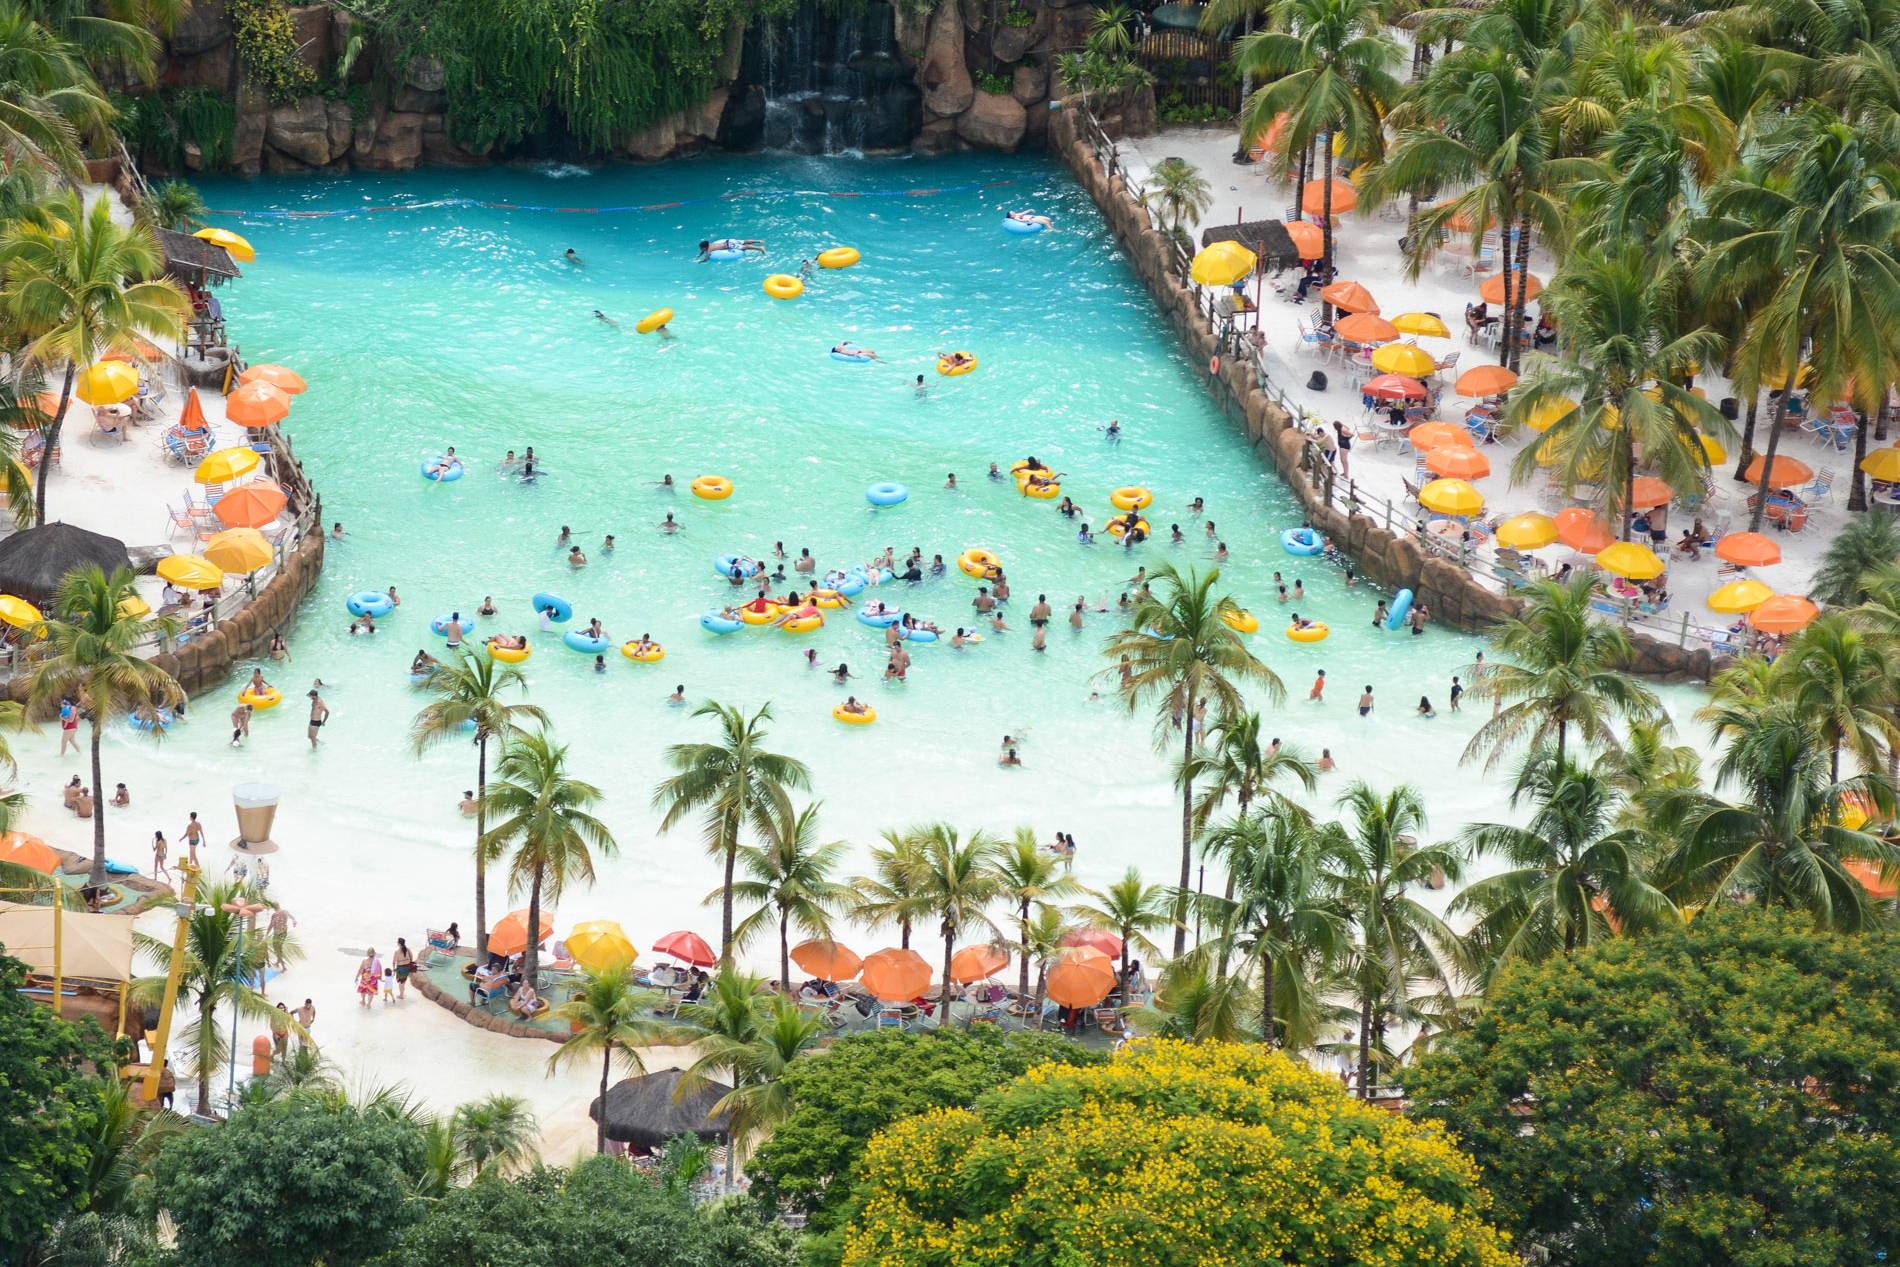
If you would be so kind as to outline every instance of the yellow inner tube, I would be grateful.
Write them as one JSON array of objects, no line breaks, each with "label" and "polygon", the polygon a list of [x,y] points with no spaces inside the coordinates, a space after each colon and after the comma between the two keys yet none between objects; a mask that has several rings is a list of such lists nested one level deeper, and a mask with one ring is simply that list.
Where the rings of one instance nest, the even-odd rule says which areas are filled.
[{"label": "yellow inner tube", "polygon": [[948,357],[939,357],[937,364],[937,372],[944,376],[961,376],[969,373],[975,369],[978,363],[978,358],[972,354],[966,352],[961,354],[969,358],[960,364],[953,364]]},{"label": "yellow inner tube", "polygon": [[1027,459],[1017,461],[1011,466],[1011,473],[1019,478],[1024,478],[1027,473],[1037,473],[1048,474],[1050,468],[1038,465],[1032,466]]},{"label": "yellow inner tube", "polygon": [[769,624],[783,614],[783,608],[776,604],[772,604],[762,611],[756,610],[748,606],[740,606],[739,617],[744,624],[757,626]]},{"label": "yellow inner tube", "polygon": [[1144,509],[1152,503],[1153,499],[1152,493],[1147,488],[1139,486],[1126,486],[1115,489],[1110,495],[1111,505],[1123,511]]},{"label": "yellow inner tube", "polygon": [[1324,622],[1314,622],[1305,628],[1289,626],[1286,631],[1286,636],[1291,640],[1304,643],[1315,643],[1323,640],[1329,635],[1330,629]]},{"label": "yellow inner tube", "polygon": [[792,633],[799,633],[808,632],[820,628],[824,623],[822,615],[812,615],[812,616],[793,619],[786,622],[782,627],[786,631]]},{"label": "yellow inner tube", "polygon": [[1227,626],[1242,634],[1252,634],[1257,632],[1259,627],[1258,619],[1250,612],[1245,610],[1223,611],[1221,618]]},{"label": "yellow inner tube", "polygon": [[990,568],[1002,566],[1000,557],[987,550],[979,548],[971,548],[963,552],[958,559],[958,567],[967,575],[980,579],[986,578]]},{"label": "yellow inner tube", "polygon": [[[1108,529],[1111,534],[1116,537],[1122,536],[1125,530],[1125,523],[1120,519],[1114,519],[1109,522]],[[1152,535],[1149,523],[1144,519],[1138,519],[1137,525],[1145,536]]]},{"label": "yellow inner tube", "polygon": [[825,250],[817,256],[817,261],[821,267],[828,269],[840,269],[849,267],[860,261],[861,257],[860,253],[855,247],[841,246]]},{"label": "yellow inner tube", "polygon": [[238,703],[249,705],[260,711],[276,707],[282,700],[281,692],[276,687],[270,687],[261,695],[255,694],[252,688],[248,685],[237,695]]},{"label": "yellow inner tube", "polygon": [[845,724],[852,725],[868,725],[875,721],[877,716],[875,708],[866,705],[862,713],[853,713],[845,710],[843,705],[838,705],[832,710],[832,714],[835,719]]},{"label": "yellow inner tube", "polygon": [[726,477],[715,475],[702,475],[691,482],[690,489],[695,496],[708,500],[722,500],[730,496],[734,487],[732,481]]},{"label": "yellow inner tube", "polygon": [[809,601],[820,608],[833,609],[839,609],[848,605],[848,599],[841,592],[834,590],[819,590],[812,593],[809,597]]},{"label": "yellow inner tube", "polygon": [[651,644],[646,651],[638,651],[638,640],[630,640],[621,646],[622,654],[628,659],[644,663],[656,663],[663,659],[666,653],[664,647],[658,644]]},{"label": "yellow inner tube", "polygon": [[492,659],[506,663],[520,663],[528,659],[531,653],[531,647],[509,648],[499,647],[490,641],[485,644],[487,652]]},{"label": "yellow inner tube", "polygon": [[1039,499],[1052,499],[1061,495],[1061,485],[1053,482],[1040,485],[1032,484],[1028,479],[1019,480],[1019,486],[1024,496]]},{"label": "yellow inner tube", "polygon": [[636,324],[636,331],[643,334],[653,332],[671,320],[675,314],[671,308],[662,308],[651,313]]},{"label": "yellow inner tube", "polygon": [[762,285],[765,293],[774,298],[787,300],[797,298],[804,290],[803,280],[788,274],[774,274],[765,278]]}]

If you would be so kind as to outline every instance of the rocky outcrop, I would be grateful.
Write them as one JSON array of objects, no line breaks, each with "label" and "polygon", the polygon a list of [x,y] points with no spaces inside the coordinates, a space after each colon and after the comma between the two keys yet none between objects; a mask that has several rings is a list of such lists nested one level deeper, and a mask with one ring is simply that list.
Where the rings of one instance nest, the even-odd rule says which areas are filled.
[{"label": "rocky outcrop", "polygon": [[1001,95],[982,90],[970,107],[955,119],[956,134],[965,141],[980,148],[1013,152],[1021,142],[1027,126],[1025,106],[1012,95]]},{"label": "rocky outcrop", "polygon": [[923,62],[917,74],[917,82],[924,91],[923,104],[928,116],[953,117],[970,108],[975,98],[974,82],[965,61],[963,20],[958,0],[939,0],[938,8],[931,21],[929,38],[924,51]]},{"label": "rocky outcrop", "polygon": [[306,166],[317,167],[327,165],[334,155],[331,147],[329,117],[325,101],[319,96],[306,96],[289,105],[273,108],[268,116],[263,142],[275,151]]},{"label": "rocky outcrop", "polygon": [[[722,87],[697,106],[675,113],[639,132],[624,146],[627,156],[645,160],[655,160],[701,148],[718,137],[729,105],[730,88]],[[761,121],[763,117],[763,97],[759,102]]]}]

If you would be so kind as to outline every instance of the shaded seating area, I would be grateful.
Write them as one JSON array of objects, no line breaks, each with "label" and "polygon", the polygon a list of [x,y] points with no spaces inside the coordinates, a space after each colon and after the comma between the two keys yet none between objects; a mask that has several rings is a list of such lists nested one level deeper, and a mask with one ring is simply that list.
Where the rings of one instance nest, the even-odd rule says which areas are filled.
[{"label": "shaded seating area", "polygon": [[55,522],[16,533],[0,541],[0,592],[16,595],[44,608],[49,605],[60,582],[72,571],[94,564],[109,576],[116,568],[132,566],[123,541],[61,522]]},{"label": "shaded seating area", "polygon": [[668,1070],[623,1080],[608,1089],[605,1096],[593,1099],[588,1116],[602,1125],[607,1139],[625,1148],[658,1151],[670,1139],[689,1134],[714,1143],[726,1143],[730,1135],[723,1116],[715,1117],[712,1108],[731,1091],[731,1087],[712,1081],[685,1095],[679,1094],[682,1071]]}]

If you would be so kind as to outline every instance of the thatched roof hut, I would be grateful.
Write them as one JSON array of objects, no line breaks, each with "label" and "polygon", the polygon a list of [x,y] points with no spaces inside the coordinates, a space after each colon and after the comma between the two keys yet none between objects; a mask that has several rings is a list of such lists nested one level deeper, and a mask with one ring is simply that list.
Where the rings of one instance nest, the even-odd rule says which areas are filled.
[{"label": "thatched roof hut", "polygon": [[124,542],[68,524],[57,522],[19,532],[0,540],[0,591],[21,597],[45,608],[58,586],[68,573],[93,563],[109,576],[117,568],[131,566]]},{"label": "thatched roof hut", "polygon": [[1214,226],[1202,230],[1200,246],[1204,248],[1220,241],[1237,241],[1258,255],[1261,267],[1278,271],[1300,266],[1300,256],[1282,221],[1275,219]]},{"label": "thatched roof hut", "polygon": [[176,280],[206,287],[239,277],[240,271],[228,251],[223,247],[188,234],[162,228],[155,231],[165,258],[165,274]]},{"label": "thatched roof hut", "polygon": [[[704,1139],[722,1141],[728,1138],[728,1128],[723,1119],[710,1117],[712,1107],[732,1089],[719,1083],[709,1083],[687,1096],[674,1098],[683,1073],[675,1069],[622,1080],[607,1091],[605,1098],[605,1133],[608,1138],[649,1149],[657,1149],[676,1136],[690,1133]],[[590,1107],[590,1117],[602,1122],[602,1100],[597,1097]]]}]

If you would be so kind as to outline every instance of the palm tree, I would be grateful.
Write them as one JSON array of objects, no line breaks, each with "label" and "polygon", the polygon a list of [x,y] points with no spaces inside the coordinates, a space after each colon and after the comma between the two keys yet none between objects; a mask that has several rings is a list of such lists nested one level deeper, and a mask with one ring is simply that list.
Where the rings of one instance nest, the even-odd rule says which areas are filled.
[{"label": "palm tree", "polygon": [[550,1012],[554,1020],[568,1023],[574,1032],[547,1061],[550,1075],[564,1064],[598,1053],[601,1059],[600,1095],[602,1108],[597,1121],[597,1152],[605,1152],[605,1101],[616,1056],[629,1076],[646,1073],[638,1048],[661,1040],[676,1029],[651,1019],[629,966],[617,965],[602,969],[584,971],[580,985],[569,998]]},{"label": "palm tree", "polygon": [[1033,908],[1047,908],[1057,901],[1082,891],[1081,887],[1054,856],[1043,850],[1032,828],[1020,828],[1009,843],[998,846],[993,865],[1000,887],[1000,897],[1016,909],[1018,921],[1019,979],[1018,995],[1025,996],[1029,994],[1030,930]]},{"label": "palm tree", "polygon": [[1811,397],[1819,403],[1849,398],[1865,421],[1883,406],[1895,359],[1882,332],[1900,320],[1900,264],[1893,247],[1900,230],[1900,209],[1878,168],[1882,155],[1868,152],[1861,133],[1826,106],[1810,103],[1794,111],[1781,126],[1760,141],[1754,161],[1719,185],[1710,200],[1708,220],[1701,232],[1710,245],[1697,268],[1712,293],[1764,290],[1767,298],[1751,313],[1736,358],[1735,380],[1744,395],[1778,384],[1750,529],[1758,529],[1766,511],[1787,402],[1802,372],[1804,349]]},{"label": "palm tree", "polygon": [[1473,695],[1495,699],[1499,707],[1471,738],[1461,759],[1469,761],[1488,748],[1487,769],[1515,744],[1526,739],[1533,748],[1553,743],[1559,759],[1565,755],[1570,730],[1574,727],[1585,743],[1615,748],[1612,720],[1651,719],[1661,708],[1654,692],[1621,669],[1633,652],[1623,630],[1593,617],[1590,605],[1594,583],[1586,575],[1565,583],[1537,581],[1524,591],[1525,605],[1521,614],[1502,622],[1491,643],[1499,658],[1474,675]]},{"label": "palm tree", "polygon": [[74,1208],[101,1215],[114,1215],[127,1208],[135,1193],[135,1187],[165,1142],[184,1132],[187,1123],[175,1113],[142,1104],[124,1080],[116,1076],[100,1078],[95,1085],[99,1099],[95,1111],[82,1125],[85,1147],[85,1172],[73,1201]]},{"label": "palm tree", "polygon": [[1829,543],[1820,565],[1810,580],[1807,592],[1814,602],[1836,606],[1848,606],[1865,600],[1881,564],[1891,567],[1900,556],[1900,516],[1873,514],[1848,519]]},{"label": "palm tree", "polygon": [[1263,746],[1263,720],[1258,712],[1248,711],[1221,716],[1209,728],[1208,743],[1190,758],[1189,780],[1204,789],[1195,809],[1196,829],[1201,830],[1231,795],[1239,815],[1246,816],[1256,799],[1265,798],[1277,804],[1290,804],[1272,785],[1283,778],[1297,782],[1308,794],[1317,788],[1317,770],[1310,760],[1290,746],[1281,746],[1277,738]]},{"label": "palm tree", "polygon": [[882,843],[871,848],[872,875],[855,877],[851,883],[856,896],[852,913],[855,918],[870,927],[892,922],[898,926],[901,948],[909,949],[914,923],[930,914],[914,883],[917,867],[918,843],[914,834],[887,828],[882,834]]},{"label": "palm tree", "polygon": [[1866,860],[1890,874],[1900,865],[1900,849],[1878,835],[1842,825],[1843,802],[1850,797],[1871,808],[1870,819],[1884,822],[1894,811],[1893,787],[1884,773],[1872,771],[1840,781],[1829,776],[1828,748],[1817,719],[1792,702],[1777,702],[1759,709],[1752,726],[1733,734],[1717,766],[1716,787],[1734,786],[1741,799],[1729,802],[1699,791],[1680,793],[1682,829],[1656,873],[1665,891],[1681,904],[1740,897],[1807,911],[1821,927],[1854,932],[1879,918],[1865,888],[1845,866],[1848,858]]},{"label": "palm tree", "polygon": [[503,695],[512,690],[526,691],[526,679],[517,667],[458,649],[450,661],[436,665],[424,684],[431,697],[412,722],[410,741],[417,754],[442,744],[467,739],[472,725],[477,757],[476,804],[475,945],[477,959],[485,958],[487,937],[485,867],[480,841],[486,832],[487,761],[490,741],[503,744],[530,722],[545,728],[550,722],[545,710],[531,704],[506,702]]},{"label": "palm tree", "polygon": [[1900,743],[1900,727],[1895,720],[1895,708],[1900,705],[1900,667],[1892,663],[1893,644],[1862,629],[1843,613],[1829,612],[1800,632],[1776,663],[1784,699],[1816,723],[1821,739],[1829,747],[1829,780],[1839,781],[1842,749],[1850,750],[1863,770],[1879,769]]},{"label": "palm tree", "polygon": [[478,1180],[491,1165],[504,1172],[533,1158],[539,1130],[535,1117],[526,1100],[519,1096],[495,1093],[457,1107],[450,1120],[449,1131],[455,1151]]},{"label": "palm tree", "polygon": [[1675,915],[1673,906],[1646,876],[1647,842],[1633,829],[1619,825],[1624,795],[1606,774],[1540,748],[1525,758],[1512,793],[1512,806],[1527,803],[1534,808],[1525,825],[1482,823],[1467,825],[1459,839],[1472,856],[1501,855],[1510,869],[1472,882],[1452,901],[1451,913],[1472,916],[1467,964],[1485,985],[1506,965],[1585,948],[1614,933],[1639,931]]},{"label": "palm tree", "polygon": [[665,762],[676,772],[653,790],[652,805],[665,808],[659,831],[666,832],[688,815],[704,810],[704,830],[708,851],[724,863],[722,915],[721,965],[731,966],[733,929],[732,886],[741,834],[749,826],[761,834],[768,832],[773,816],[790,816],[789,792],[809,787],[809,770],[800,760],[765,750],[766,723],[773,719],[769,703],[748,718],[737,708],[709,701],[695,709],[692,717],[717,717],[721,731],[718,742],[674,744],[665,749]]},{"label": "palm tree", "polygon": [[192,232],[200,226],[207,211],[206,205],[194,186],[184,180],[171,180],[157,186],[146,200],[139,205],[138,210],[141,216],[157,227],[182,232]]},{"label": "palm tree", "polygon": [[1352,993],[1359,1008],[1358,1043],[1358,1082],[1361,1098],[1371,1098],[1371,1043],[1383,1041],[1387,1018],[1404,1014],[1411,1004],[1414,982],[1448,990],[1445,966],[1457,947],[1456,935],[1438,916],[1406,892],[1411,886],[1427,884],[1436,870],[1455,883],[1462,875],[1462,855],[1443,844],[1421,845],[1416,842],[1427,826],[1424,805],[1417,790],[1403,783],[1382,796],[1361,780],[1348,788],[1338,803],[1348,818],[1342,854],[1341,896],[1346,914],[1357,935],[1357,949],[1350,975]]},{"label": "palm tree", "polygon": [[141,707],[175,707],[183,698],[182,688],[166,671],[137,653],[146,643],[175,636],[176,623],[168,617],[126,616],[126,601],[137,596],[132,571],[120,567],[109,577],[91,564],[68,573],[55,592],[51,615],[35,630],[43,635],[44,654],[36,654],[29,668],[28,708],[45,711],[62,698],[73,698],[88,719],[90,772],[93,800],[93,859],[87,883],[96,886],[105,884],[106,809],[101,754],[102,739],[106,724]]},{"label": "palm tree", "polygon": [[[256,896],[236,883],[201,885],[186,925],[179,989],[181,1002],[188,1001],[195,1011],[182,1034],[182,1048],[196,1082],[196,1111],[211,1113],[210,1078],[224,1067],[231,1051],[224,1021],[235,1007],[238,1017],[263,1026],[282,1016],[257,987],[272,952],[265,938],[248,933],[245,918],[227,907]],[[172,960],[172,942],[134,931],[135,948],[162,969]],[[133,997],[141,1003],[157,1003],[166,988],[166,975],[138,979],[133,984]],[[283,947],[287,961],[301,958],[301,950],[292,942]]]},{"label": "palm tree", "polygon": [[1185,900],[1189,890],[1195,829],[1193,787],[1196,709],[1205,701],[1218,718],[1243,711],[1242,684],[1261,686],[1275,703],[1285,696],[1280,678],[1248,649],[1243,640],[1221,617],[1239,609],[1230,596],[1212,595],[1220,570],[1179,572],[1165,563],[1152,576],[1148,592],[1134,603],[1128,628],[1110,636],[1104,654],[1123,664],[1104,672],[1125,671],[1119,688],[1131,714],[1144,702],[1159,701],[1155,730],[1158,748],[1168,741],[1170,725],[1183,733],[1178,777],[1182,793],[1182,836],[1174,958],[1185,951]]},{"label": "palm tree", "polygon": [[[1264,83],[1242,104],[1241,134],[1246,137],[1266,135],[1278,115],[1287,116],[1281,131],[1282,157],[1288,168],[1318,140],[1324,157],[1322,209],[1322,274],[1330,278],[1333,262],[1332,210],[1333,136],[1343,135],[1345,153],[1357,159],[1377,159],[1383,152],[1382,112],[1399,96],[1400,84],[1394,72],[1403,55],[1387,29],[1378,0],[1276,0],[1269,29],[1245,37],[1234,47],[1236,68]],[[1305,192],[1296,188],[1296,206]]]},{"label": "palm tree", "polygon": [[[113,110],[77,48],[58,31],[36,19],[43,14],[23,5],[0,7],[0,147],[9,155],[9,167],[21,167],[74,180],[84,177],[82,140],[110,137]],[[155,48],[157,40],[141,30],[143,38]]]},{"label": "palm tree", "polygon": [[1214,982],[1225,980],[1227,963],[1235,957],[1260,974],[1261,1040],[1272,1046],[1305,1047],[1316,1032],[1320,1015],[1319,979],[1326,966],[1337,959],[1346,939],[1346,924],[1331,871],[1344,853],[1344,835],[1335,823],[1320,827],[1303,808],[1288,807],[1242,814],[1214,831],[1234,882],[1227,898],[1200,897],[1199,908],[1220,932],[1215,944],[1220,964]]},{"label": "palm tree", "polygon": [[761,931],[775,923],[780,947],[780,990],[792,993],[789,952],[792,927],[811,937],[831,937],[831,917],[852,899],[852,887],[830,878],[848,848],[843,842],[817,843],[817,803],[794,814],[772,815],[764,844],[739,847],[739,863],[750,879],[734,882],[729,891],[716,890],[704,899],[708,903],[723,897],[759,905],[733,929],[734,946],[744,946]]},{"label": "palm tree", "polygon": [[[712,1106],[707,1116],[725,1118],[736,1162],[746,1140],[784,1120],[793,1107],[783,1077],[792,1064],[818,1047],[825,1035],[824,1020],[780,994],[766,1000],[759,977],[723,970],[703,1003],[681,1007],[680,1018],[698,1028],[697,1058],[684,1072],[674,1095],[689,1096],[724,1074],[732,1089]],[[727,1168],[727,1183],[731,1181],[733,1167]]]},{"label": "palm tree", "polygon": [[1075,914],[1086,925],[1115,933],[1121,943],[1119,979],[1125,988],[1130,978],[1130,949],[1135,947],[1151,957],[1161,953],[1146,934],[1173,925],[1172,909],[1178,905],[1178,896],[1164,886],[1144,884],[1138,869],[1129,867],[1121,879],[1103,889],[1087,891],[1094,901],[1076,907]]},{"label": "palm tree", "polygon": [[496,862],[510,852],[510,890],[529,893],[528,918],[530,932],[524,952],[523,980],[537,982],[539,939],[543,901],[558,903],[569,880],[594,881],[593,851],[612,857],[618,847],[607,827],[589,811],[602,797],[598,788],[568,775],[566,746],[555,744],[547,730],[519,734],[509,741],[497,764],[497,779],[484,793],[483,806],[499,821],[480,838],[479,846],[487,862]]},{"label": "palm tree", "polygon": [[31,339],[24,350],[25,359],[37,367],[65,367],[58,408],[44,425],[35,507],[37,521],[45,522],[48,471],[79,368],[93,365],[108,351],[131,351],[137,335],[179,338],[189,311],[188,301],[170,280],[132,280],[161,277],[164,260],[149,227],[120,225],[111,220],[109,199],[98,199],[87,212],[76,192],[65,194],[50,204],[55,224],[49,228],[24,220],[8,225],[0,237],[0,303]]},{"label": "palm tree", "polygon": [[1167,157],[1156,163],[1150,173],[1143,199],[1145,204],[1162,214],[1165,229],[1180,238],[1188,221],[1197,221],[1212,205],[1211,189],[1207,181],[1193,165],[1178,157]]},{"label": "palm tree", "polygon": [[951,962],[959,934],[975,925],[991,926],[984,909],[1004,894],[1003,883],[991,864],[998,845],[988,834],[978,831],[963,839],[953,826],[936,822],[914,832],[918,845],[911,882],[925,910],[936,919],[944,944],[943,969],[937,1023],[940,1028],[948,1022],[951,999]]},{"label": "palm tree", "polygon": [[1248,1038],[1246,983],[1237,977],[1217,978],[1210,973],[1203,955],[1193,953],[1172,962],[1162,971],[1155,993],[1148,1005],[1127,1009],[1123,1014],[1124,1022],[1142,1027],[1155,1037],[1190,1042],[1241,1042]]},{"label": "palm tree", "polygon": [[1680,496],[1699,496],[1709,465],[1701,433],[1728,440],[1733,430],[1720,412],[1681,384],[1690,367],[1719,360],[1722,339],[1706,327],[1682,330],[1681,269],[1633,244],[1587,250],[1567,263],[1543,297],[1543,308],[1565,333],[1566,357],[1534,357],[1535,369],[1513,395],[1502,422],[1506,430],[1526,424],[1540,411],[1561,400],[1579,403],[1513,459],[1512,482],[1531,482],[1547,464],[1567,492],[1586,481],[1602,485],[1605,510],[1627,542],[1631,534],[1633,486],[1640,460],[1655,467],[1660,478]]}]

